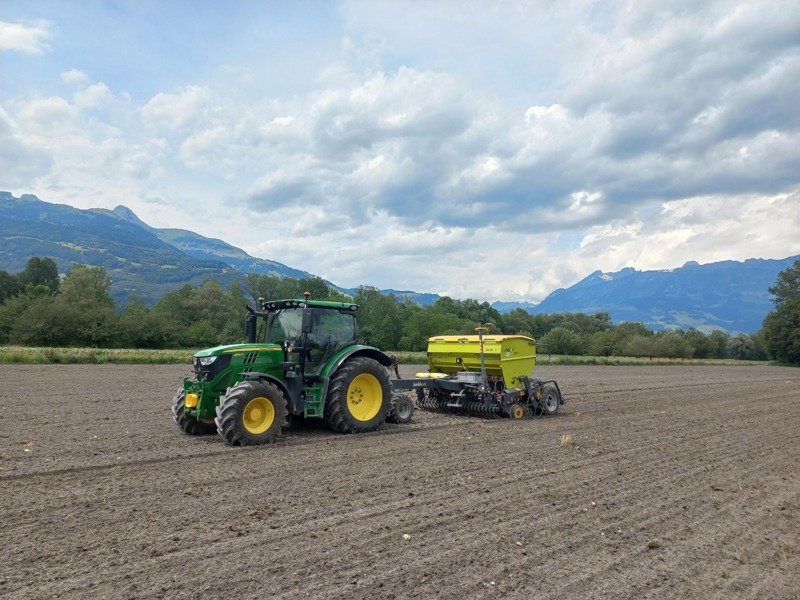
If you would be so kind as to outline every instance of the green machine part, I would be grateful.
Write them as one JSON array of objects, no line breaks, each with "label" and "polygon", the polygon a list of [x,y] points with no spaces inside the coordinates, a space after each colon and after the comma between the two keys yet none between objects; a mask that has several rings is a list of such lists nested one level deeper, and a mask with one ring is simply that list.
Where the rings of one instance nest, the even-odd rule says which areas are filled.
[{"label": "green machine part", "polygon": [[[487,375],[492,376],[502,376],[506,388],[515,387],[519,377],[531,376],[535,366],[536,352],[534,339],[520,335],[483,335],[483,350]],[[465,335],[463,336],[437,336],[429,338],[427,353],[429,370],[433,373],[454,374],[462,370],[481,372],[481,357],[480,338],[476,335]]]},{"label": "green machine part", "polygon": [[251,371],[270,374],[276,379],[283,379],[283,371],[279,365],[283,358],[283,350],[278,344],[233,344],[201,350],[193,356],[196,377],[184,379],[183,387],[186,395],[186,406],[191,416],[204,420],[213,420],[220,396],[230,387],[242,380]]}]

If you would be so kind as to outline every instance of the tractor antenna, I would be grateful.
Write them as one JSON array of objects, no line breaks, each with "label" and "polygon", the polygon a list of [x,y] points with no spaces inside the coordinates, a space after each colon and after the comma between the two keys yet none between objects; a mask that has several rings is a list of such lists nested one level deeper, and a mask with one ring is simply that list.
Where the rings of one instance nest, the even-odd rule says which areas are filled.
[{"label": "tractor antenna", "polygon": [[306,299],[310,298],[311,294],[311,292],[309,291],[305,291],[303,294]]}]

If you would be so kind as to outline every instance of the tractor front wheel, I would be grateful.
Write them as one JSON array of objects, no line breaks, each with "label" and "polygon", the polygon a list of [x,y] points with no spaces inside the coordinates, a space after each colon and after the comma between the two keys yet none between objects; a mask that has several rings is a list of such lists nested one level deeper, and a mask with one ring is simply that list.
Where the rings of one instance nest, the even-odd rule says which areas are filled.
[{"label": "tractor front wheel", "polygon": [[281,390],[274,384],[261,381],[246,381],[229,388],[221,398],[216,411],[216,424],[218,432],[228,445],[257,445],[271,443],[281,434],[283,427],[287,425],[287,401]]},{"label": "tractor front wheel", "polygon": [[335,430],[342,433],[358,433],[372,431],[378,429],[386,419],[391,406],[391,384],[386,370],[376,361],[370,358],[358,357],[347,361],[336,373],[331,380],[325,411],[325,417],[329,425]]},{"label": "tractor front wheel", "polygon": [[200,420],[188,413],[185,404],[185,397],[186,393],[184,389],[180,388],[175,395],[173,399],[171,408],[174,421],[187,435],[206,435],[215,433],[217,429],[213,421],[204,421]]}]

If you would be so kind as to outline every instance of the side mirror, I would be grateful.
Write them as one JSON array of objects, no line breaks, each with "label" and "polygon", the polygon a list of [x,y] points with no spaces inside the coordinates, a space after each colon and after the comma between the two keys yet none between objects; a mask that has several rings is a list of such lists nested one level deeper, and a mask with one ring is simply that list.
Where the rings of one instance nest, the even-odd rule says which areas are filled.
[{"label": "side mirror", "polygon": [[302,332],[307,334],[312,332],[313,328],[313,317],[312,310],[308,308],[304,308],[302,312]]}]

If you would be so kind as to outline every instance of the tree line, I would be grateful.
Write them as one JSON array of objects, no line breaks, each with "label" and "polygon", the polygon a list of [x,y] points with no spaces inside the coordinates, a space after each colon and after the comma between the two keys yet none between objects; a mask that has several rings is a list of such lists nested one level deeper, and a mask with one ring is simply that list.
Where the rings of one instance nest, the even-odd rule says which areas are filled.
[{"label": "tree line", "polygon": [[[718,329],[708,334],[692,329],[654,332],[640,323],[613,324],[607,312],[593,314],[567,313],[532,315],[519,308],[502,315],[487,302],[442,297],[427,307],[383,293],[371,286],[360,286],[351,297],[317,277],[306,279],[251,274],[246,276],[246,291],[236,282],[226,290],[211,279],[196,287],[186,284],[149,307],[141,298],[132,297],[120,311],[110,296],[111,281],[103,268],[76,264],[61,279],[53,259],[32,257],[24,270],[14,275],[0,269],[0,343],[34,346],[81,346],[139,348],[198,348],[243,340],[244,332],[243,318],[245,304],[255,305],[255,298],[273,299],[302,297],[303,292],[310,291],[313,298],[353,302],[361,306],[357,314],[360,340],[387,350],[421,351],[426,348],[427,339],[433,335],[473,333],[477,323],[493,323],[496,333],[529,335],[537,340],[539,352],[554,354],[686,358],[728,358],[763,360],[771,356],[785,362],[800,362],[800,261],[792,268],[797,272],[781,274],[775,288],[769,288],[776,298],[777,310],[766,318],[764,329],[754,335],[739,333],[730,335]],[[784,324],[798,319],[794,330]]]}]

